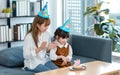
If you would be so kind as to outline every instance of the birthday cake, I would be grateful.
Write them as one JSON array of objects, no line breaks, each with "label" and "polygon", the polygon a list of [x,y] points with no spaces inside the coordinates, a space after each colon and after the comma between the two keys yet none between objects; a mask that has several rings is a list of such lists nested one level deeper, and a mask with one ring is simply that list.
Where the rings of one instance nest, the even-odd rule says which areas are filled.
[{"label": "birthday cake", "polygon": [[80,69],[81,67],[80,63],[80,59],[76,59],[74,62],[73,68],[76,69]]}]

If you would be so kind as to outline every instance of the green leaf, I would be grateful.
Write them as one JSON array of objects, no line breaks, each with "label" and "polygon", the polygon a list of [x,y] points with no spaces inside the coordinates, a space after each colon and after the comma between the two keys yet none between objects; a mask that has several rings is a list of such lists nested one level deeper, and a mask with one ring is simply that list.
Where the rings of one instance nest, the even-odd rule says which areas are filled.
[{"label": "green leaf", "polygon": [[104,21],[105,19],[105,17],[103,16],[99,16],[100,18],[100,22]]},{"label": "green leaf", "polygon": [[114,52],[115,49],[115,45],[116,47],[117,42],[113,40],[113,45],[112,49]]},{"label": "green leaf", "polygon": [[105,20],[105,17],[104,16],[94,15],[94,17],[96,20],[97,21],[100,23]]},{"label": "green leaf", "polygon": [[93,12],[94,11],[97,11],[98,10],[96,6],[92,7]]},{"label": "green leaf", "polygon": [[94,17],[96,20],[96,21],[100,22],[100,19],[98,15],[94,15]]},{"label": "green leaf", "polygon": [[109,13],[109,9],[104,9],[103,11],[107,16]]},{"label": "green leaf", "polygon": [[103,1],[99,3],[98,2],[97,8],[100,9],[103,3]]},{"label": "green leaf", "polygon": [[117,35],[120,39],[120,34],[118,34]]},{"label": "green leaf", "polygon": [[116,33],[112,32],[113,33],[109,33],[109,36],[113,38],[113,37],[116,38]]},{"label": "green leaf", "polygon": [[102,23],[101,26],[102,31],[109,34],[113,32],[113,28],[110,22],[104,22],[106,23]]},{"label": "green leaf", "polygon": [[93,6],[87,6],[86,11],[96,11],[97,9],[97,7],[96,6],[92,7]]},{"label": "green leaf", "polygon": [[115,52],[120,52],[120,43],[116,43],[115,46]]},{"label": "green leaf", "polygon": [[116,21],[113,19],[109,19],[107,20],[115,25]]},{"label": "green leaf", "polygon": [[95,30],[97,35],[103,35],[104,33],[100,27],[100,24],[94,24],[94,30]]},{"label": "green leaf", "polygon": [[108,27],[109,27],[107,24],[103,23],[102,22],[101,27],[102,31],[105,33],[109,33]]},{"label": "green leaf", "polygon": [[88,6],[86,9],[86,13],[85,11],[84,15],[88,15],[94,12],[96,12],[97,8],[98,7],[92,7]]}]

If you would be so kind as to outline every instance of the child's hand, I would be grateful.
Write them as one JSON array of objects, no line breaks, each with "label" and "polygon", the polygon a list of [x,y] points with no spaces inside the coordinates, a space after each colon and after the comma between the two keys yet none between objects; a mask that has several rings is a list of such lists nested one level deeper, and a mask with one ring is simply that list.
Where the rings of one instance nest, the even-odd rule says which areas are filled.
[{"label": "child's hand", "polygon": [[65,65],[65,64],[64,60],[61,65]]},{"label": "child's hand", "polygon": [[63,56],[62,58],[63,62],[62,65],[68,64],[66,63],[70,60],[68,58]]}]

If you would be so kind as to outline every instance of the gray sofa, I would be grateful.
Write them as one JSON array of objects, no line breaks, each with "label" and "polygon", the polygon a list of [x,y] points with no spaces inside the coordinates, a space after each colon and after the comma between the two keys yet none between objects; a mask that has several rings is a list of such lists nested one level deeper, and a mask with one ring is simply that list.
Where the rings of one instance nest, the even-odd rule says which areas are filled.
[{"label": "gray sofa", "polygon": [[[97,60],[108,62],[111,63],[112,44],[112,40],[108,39],[99,38],[95,37],[85,36],[75,35],[71,35],[69,41],[69,42],[72,46],[73,50],[73,57],[72,62],[76,59],[80,59],[82,64],[83,63]],[[32,72],[25,71],[22,69],[23,65],[23,56],[22,51],[23,53],[22,46],[18,47],[10,48],[0,51],[0,75],[34,75],[34,73]]]}]

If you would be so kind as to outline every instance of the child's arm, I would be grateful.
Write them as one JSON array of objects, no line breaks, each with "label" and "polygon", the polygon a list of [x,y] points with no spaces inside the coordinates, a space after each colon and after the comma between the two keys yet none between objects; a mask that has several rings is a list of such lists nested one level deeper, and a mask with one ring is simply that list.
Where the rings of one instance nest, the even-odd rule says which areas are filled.
[{"label": "child's arm", "polygon": [[70,61],[71,61],[73,53],[71,45],[69,45],[69,53],[67,57],[69,60]]},{"label": "child's arm", "polygon": [[63,56],[62,58],[63,62],[62,65],[68,64],[66,63],[70,60],[68,58]]},{"label": "child's arm", "polygon": [[66,60],[63,58],[67,58],[61,55],[60,56],[56,55],[57,48],[53,48],[55,49],[51,49],[50,52],[50,58],[51,60],[55,60],[59,59]]},{"label": "child's arm", "polygon": [[53,60],[57,60],[56,50],[58,49],[55,48],[53,49],[51,49],[50,52],[50,59]]}]

